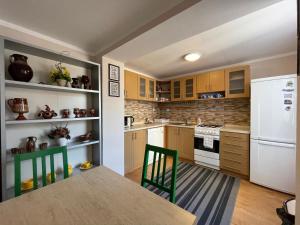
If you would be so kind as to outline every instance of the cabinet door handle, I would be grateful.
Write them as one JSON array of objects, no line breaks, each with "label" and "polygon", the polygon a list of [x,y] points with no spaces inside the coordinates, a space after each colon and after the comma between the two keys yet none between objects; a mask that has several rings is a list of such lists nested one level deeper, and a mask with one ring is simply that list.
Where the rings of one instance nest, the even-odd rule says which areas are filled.
[{"label": "cabinet door handle", "polygon": [[136,140],[136,136],[137,136],[135,132],[135,138]]},{"label": "cabinet door handle", "polygon": [[134,140],[134,133],[132,133],[132,140]]}]

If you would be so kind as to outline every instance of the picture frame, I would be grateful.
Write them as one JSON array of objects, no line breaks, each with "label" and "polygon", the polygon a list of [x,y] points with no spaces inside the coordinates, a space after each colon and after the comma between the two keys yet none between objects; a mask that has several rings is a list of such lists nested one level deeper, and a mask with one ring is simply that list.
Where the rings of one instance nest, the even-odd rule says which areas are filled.
[{"label": "picture frame", "polygon": [[115,81],[109,81],[109,96],[112,97],[120,97],[120,86],[119,82]]},{"label": "picture frame", "polygon": [[112,64],[108,64],[109,68],[109,80],[118,81],[120,81],[120,67]]}]

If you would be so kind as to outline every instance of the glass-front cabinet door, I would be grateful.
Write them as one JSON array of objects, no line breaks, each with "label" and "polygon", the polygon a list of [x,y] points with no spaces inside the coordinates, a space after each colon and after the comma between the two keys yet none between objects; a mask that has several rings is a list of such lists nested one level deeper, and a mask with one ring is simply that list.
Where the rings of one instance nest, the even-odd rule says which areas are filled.
[{"label": "glass-front cabinet door", "polygon": [[155,90],[156,84],[155,80],[151,79],[148,79],[148,99],[152,101],[156,100],[155,99],[155,93],[156,95]]},{"label": "glass-front cabinet door", "polygon": [[171,83],[171,99],[172,101],[181,100],[182,95],[181,92],[181,80],[179,79],[177,80],[172,80]]},{"label": "glass-front cabinet door", "polygon": [[189,77],[183,78],[183,99],[186,100],[192,100],[196,98],[196,77],[192,76],[194,77]]},{"label": "glass-front cabinet door", "polygon": [[250,81],[250,71],[249,66],[237,66],[239,67],[230,68],[225,70],[226,86],[226,97],[230,98],[239,97],[249,97]]},{"label": "glass-front cabinet door", "polygon": [[144,100],[148,99],[147,98],[147,92],[146,94],[147,87],[146,87],[147,85],[146,78],[141,76],[139,76],[138,83],[138,94],[139,99]]}]

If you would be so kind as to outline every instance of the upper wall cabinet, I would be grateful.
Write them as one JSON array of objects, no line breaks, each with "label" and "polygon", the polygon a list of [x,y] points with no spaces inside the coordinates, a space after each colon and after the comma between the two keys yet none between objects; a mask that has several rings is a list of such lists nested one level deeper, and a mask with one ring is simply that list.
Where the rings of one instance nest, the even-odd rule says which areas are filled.
[{"label": "upper wall cabinet", "polygon": [[147,97],[148,95],[148,100],[153,101],[155,101],[156,95],[156,81],[153,79],[149,78],[147,79],[148,85],[148,91],[147,89],[148,94]]},{"label": "upper wall cabinet", "polygon": [[124,94],[126,99],[138,99],[138,74],[135,73],[130,71],[125,70],[125,89]]},{"label": "upper wall cabinet", "polygon": [[196,98],[196,77],[194,76],[190,76],[192,77],[186,77],[182,79],[182,89],[183,93],[182,96],[183,100],[192,100]]},{"label": "upper wall cabinet", "polygon": [[237,67],[229,68],[225,70],[225,74],[226,92],[226,97],[228,98],[232,98],[249,97],[250,77],[250,70],[249,66],[239,66]]},{"label": "upper wall cabinet", "polygon": [[142,76],[138,76],[138,99],[143,100],[147,100],[147,93],[148,85],[147,78]]},{"label": "upper wall cabinet", "polygon": [[210,91],[213,92],[218,92],[225,91],[225,71],[223,70],[217,70],[219,71],[214,71],[210,72]]},{"label": "upper wall cabinet", "polygon": [[172,80],[171,83],[171,101],[177,101],[182,100],[182,79],[175,79],[177,80]]},{"label": "upper wall cabinet", "polygon": [[225,77],[224,70],[217,70],[219,71],[214,71],[201,74],[200,73],[197,77],[197,93],[217,92],[224,92],[225,90]]}]

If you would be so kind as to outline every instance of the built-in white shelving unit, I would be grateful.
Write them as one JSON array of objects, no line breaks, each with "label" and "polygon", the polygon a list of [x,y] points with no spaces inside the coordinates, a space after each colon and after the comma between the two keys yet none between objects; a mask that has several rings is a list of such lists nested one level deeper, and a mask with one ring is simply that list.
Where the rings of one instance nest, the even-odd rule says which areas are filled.
[{"label": "built-in white shelving unit", "polygon": [[[67,124],[71,132],[71,139],[67,145],[69,162],[73,167],[73,177],[82,172],[78,169],[79,163],[88,159],[96,166],[102,165],[102,107],[101,70],[100,64],[66,55],[43,48],[3,38],[0,37],[0,98],[1,102],[0,106],[1,126],[1,180],[1,201],[13,197],[13,187],[12,183],[14,175],[14,158],[10,151],[11,147],[24,147],[25,140],[29,136],[34,136],[38,137],[39,143],[47,142],[51,147],[56,145],[54,141],[49,139],[47,135],[54,126],[64,126]],[[90,88],[88,89],[55,86],[47,82],[49,72],[49,68],[54,66],[58,62],[62,62],[67,68],[71,68],[71,77],[79,77],[84,74],[89,76],[90,80]],[[33,70],[34,78],[29,82],[22,82],[13,80],[8,73],[7,70],[9,63],[8,56],[15,53],[27,56],[32,65],[29,63]],[[28,98],[29,109],[29,113],[24,115],[28,120],[14,120],[17,115],[12,113],[7,103],[7,99],[22,97]],[[62,118],[61,114],[61,110],[68,109],[73,113],[73,108],[86,108],[87,110],[93,107],[96,111],[96,115],[92,117],[83,117],[75,118],[73,114],[68,118]],[[41,119],[37,117],[37,111],[43,108],[45,104],[49,104],[59,115],[51,119]],[[93,139],[86,142],[78,142],[78,136],[90,131],[93,133]],[[23,162],[21,171],[29,171],[30,164]],[[36,150],[39,151],[37,142]]]},{"label": "built-in white shelving unit", "polygon": [[8,125],[20,125],[27,124],[44,123],[48,123],[63,122],[80,121],[97,120],[101,119],[99,118],[101,117],[81,117],[77,118],[63,118],[43,119],[39,119],[15,120],[9,120],[4,122]]}]

